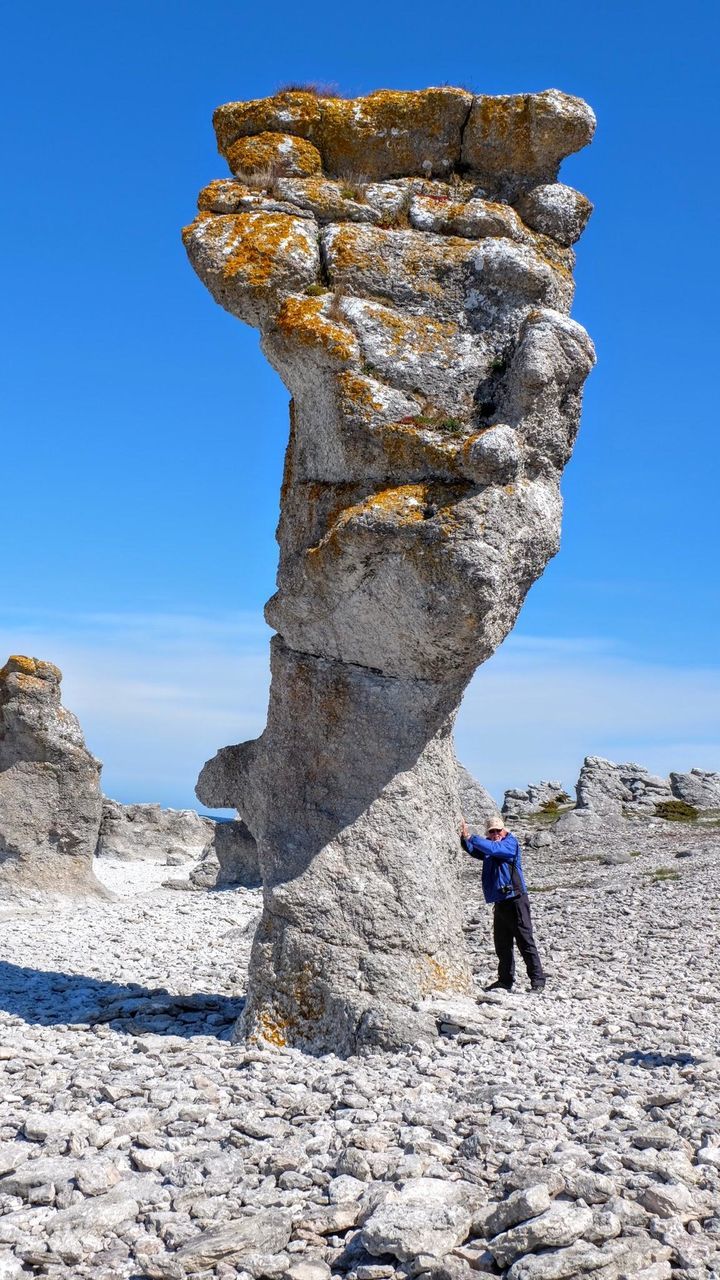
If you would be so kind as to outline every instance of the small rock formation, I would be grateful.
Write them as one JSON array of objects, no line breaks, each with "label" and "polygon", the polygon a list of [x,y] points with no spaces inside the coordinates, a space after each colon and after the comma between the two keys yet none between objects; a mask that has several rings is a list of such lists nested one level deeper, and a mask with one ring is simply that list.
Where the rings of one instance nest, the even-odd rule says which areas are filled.
[{"label": "small rock formation", "polygon": [[237,820],[226,822],[215,822],[212,842],[205,852],[199,864],[190,874],[190,882],[199,888],[222,888],[238,885],[247,888],[256,888],[262,883],[256,842],[244,822]]},{"label": "small rock formation", "polygon": [[720,773],[693,768],[687,773],[670,772],[669,778],[673,797],[693,806],[700,811],[720,810]]},{"label": "small rock formation", "polygon": [[530,783],[526,789],[508,789],[505,793],[501,814],[510,822],[524,821],[537,815],[558,809],[571,802],[561,783],[553,781],[543,781],[536,783]]},{"label": "small rock formation", "polygon": [[589,756],[584,759],[576,787],[578,809],[589,809],[603,815],[652,816],[655,811],[655,804],[673,798],[668,780],[652,774],[642,766],[634,763],[617,764],[601,757]]},{"label": "small rock formation", "polygon": [[77,718],[60,703],[61,672],[55,665],[29,657],[12,655],[0,672],[0,895],[21,898],[37,893],[106,894],[92,872],[92,859],[97,842],[102,810],[100,783],[101,763],[88,752]]},{"label": "small rock formation", "polygon": [[272,643],[272,686],[267,728],[258,740],[223,749],[202,771],[196,794],[210,807],[236,807],[257,841],[264,882],[264,911],[254,944],[243,1030],[250,1038],[345,1053],[366,1045],[397,1046],[436,1035],[436,1023],[420,1006],[434,994],[461,995],[470,989],[455,862],[460,813],[451,727],[469,677],[510,631],[526,594],[558,547],[561,510],[559,481],[576,437],[583,384],[595,357],[587,334],[568,315],[573,295],[572,248],[591,211],[586,198],[556,181],[561,159],[590,142],[596,122],[587,104],[558,91],[492,98],[449,87],[416,92],[380,92],[351,101],[301,91],[221,106],[214,119],[220,149],[234,173],[201,191],[198,217],[183,235],[195,271],[221,306],[261,331],[263,351],[292,394],[291,425],[281,502],[278,588],[265,613],[277,633]]},{"label": "small rock formation", "polygon": [[139,804],[125,805],[106,797],[103,801],[103,808],[99,839],[96,852],[98,857],[110,857],[122,860],[148,860],[164,863],[169,854],[179,862],[198,861],[212,843],[215,833],[215,824],[212,819],[202,817],[193,810],[179,810],[164,808],[157,804]]}]

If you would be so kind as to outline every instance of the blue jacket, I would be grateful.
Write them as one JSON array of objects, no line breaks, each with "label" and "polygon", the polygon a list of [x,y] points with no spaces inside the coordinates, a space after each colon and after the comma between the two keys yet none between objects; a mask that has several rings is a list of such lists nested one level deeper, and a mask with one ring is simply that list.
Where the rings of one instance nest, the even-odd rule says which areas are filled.
[{"label": "blue jacket", "polygon": [[520,846],[515,836],[508,833],[501,841],[492,841],[473,835],[461,840],[463,846],[468,853],[482,861],[482,884],[484,896],[487,903],[492,904],[517,897],[528,892],[523,875]]}]

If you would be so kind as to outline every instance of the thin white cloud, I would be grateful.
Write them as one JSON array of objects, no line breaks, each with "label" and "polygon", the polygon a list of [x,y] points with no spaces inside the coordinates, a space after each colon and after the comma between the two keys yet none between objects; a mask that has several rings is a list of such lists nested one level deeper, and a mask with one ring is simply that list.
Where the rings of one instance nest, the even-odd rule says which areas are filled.
[{"label": "thin white cloud", "polygon": [[[264,728],[269,684],[269,631],[259,614],[238,613],[212,617],[160,614],[99,614],[66,616],[39,612],[31,616],[7,613],[0,631],[0,653],[23,652],[55,661],[64,672],[64,702],[80,716],[89,746],[104,762],[103,785],[107,793],[125,801],[154,801],[174,805],[194,805],[194,783],[200,767],[221,745],[257,736]],[[648,664],[599,638],[537,637],[513,635],[471,681],[457,720],[458,755],[499,800],[505,788],[541,778],[555,778],[572,789],[584,754],[600,754],[616,760],[635,760],[658,773],[693,767],[720,768],[720,670]]]}]

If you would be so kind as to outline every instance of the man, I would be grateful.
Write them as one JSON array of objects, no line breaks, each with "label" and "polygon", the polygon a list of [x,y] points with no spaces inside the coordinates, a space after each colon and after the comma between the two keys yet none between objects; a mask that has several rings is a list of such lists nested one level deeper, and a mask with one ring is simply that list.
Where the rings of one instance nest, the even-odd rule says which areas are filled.
[{"label": "man", "polygon": [[516,941],[527,970],[533,992],[541,992],[545,986],[545,976],[533,936],[529,900],[523,874],[520,847],[516,837],[507,831],[499,819],[493,819],[486,831],[486,839],[470,833],[467,823],[463,821],[460,831],[461,842],[466,852],[482,861],[482,886],[486,902],[494,906],[493,930],[495,950],[498,958],[498,980],[487,989],[512,989],[515,973],[514,953],[513,946]]}]

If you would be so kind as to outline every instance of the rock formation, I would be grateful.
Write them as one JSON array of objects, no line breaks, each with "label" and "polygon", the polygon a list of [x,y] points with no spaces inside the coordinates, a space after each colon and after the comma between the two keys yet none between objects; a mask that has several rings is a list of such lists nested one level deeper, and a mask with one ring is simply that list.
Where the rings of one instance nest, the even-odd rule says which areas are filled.
[{"label": "rock formation", "polygon": [[257,844],[244,822],[238,820],[227,822],[216,822],[212,841],[199,864],[190,874],[190,882],[199,888],[223,888],[238,885],[248,888],[257,888],[261,883]]},{"label": "rock formation", "polygon": [[[625,826],[624,820],[654,824],[656,819],[691,816],[664,812],[666,804],[680,801],[696,810],[701,820],[713,821],[720,808],[720,773],[693,768],[687,773],[671,772],[668,779],[652,773],[637,763],[616,763],[602,757],[589,756],[584,759],[575,789],[577,798],[575,806],[567,807],[568,797],[558,782],[531,783],[525,790],[513,789],[506,790],[502,813],[509,823],[529,824],[525,837],[535,848],[551,842],[551,837],[597,837],[601,831]],[[557,821],[547,830],[532,830],[533,821],[542,815],[551,816],[560,809]]]},{"label": "rock formation", "polygon": [[214,182],[200,194],[199,215],[183,234],[190,261],[219,304],[262,333],[262,349],[292,394],[290,435],[282,494],[278,586],[265,615],[275,630],[268,725],[260,739],[221,750],[201,773],[197,794],[206,805],[238,808],[258,843],[266,903],[254,944],[244,1030],[252,1038],[349,1053],[365,1044],[398,1045],[436,1034],[423,998],[470,989],[453,852],[460,813],[452,741],[453,719],[469,677],[510,631],[526,593],[557,549],[561,514],[559,480],[577,433],[582,385],[594,359],[586,332],[568,317],[573,291],[573,249],[591,210],[585,197],[556,181],[560,161],[592,138],[595,117],[585,103],[559,92],[491,98],[442,87],[413,93],[379,92],[353,102],[299,91],[220,107],[214,116],[218,141],[235,177]]},{"label": "rock formation", "polygon": [[530,783],[526,789],[508,789],[505,793],[502,809],[503,816],[509,821],[525,820],[542,813],[555,810],[570,803],[570,798],[563,788],[561,782],[549,781],[542,781],[538,783]]},{"label": "rock formation", "polygon": [[693,768],[687,773],[670,772],[669,778],[673,797],[693,806],[700,811],[720,810],[720,773]]},{"label": "rock formation", "polygon": [[139,804],[125,805],[108,798],[104,798],[99,840],[96,852],[99,857],[110,857],[122,860],[146,860],[164,862],[169,855],[183,862],[199,860],[214,840],[215,824],[212,819],[202,817],[193,810],[179,810],[164,808],[157,804]]},{"label": "rock formation", "polygon": [[98,837],[102,808],[100,784],[101,763],[87,750],[77,718],[60,703],[61,672],[53,664],[24,656],[12,656],[0,671],[0,896],[26,897],[39,893],[105,893],[92,871],[92,860]]},{"label": "rock formation", "polygon": [[600,757],[588,756],[584,760],[577,783],[577,808],[582,809],[591,809],[600,814],[622,816],[624,812],[631,816],[653,816],[657,803],[673,798],[669,783],[665,778],[651,774],[642,766],[634,763],[618,764]]}]

